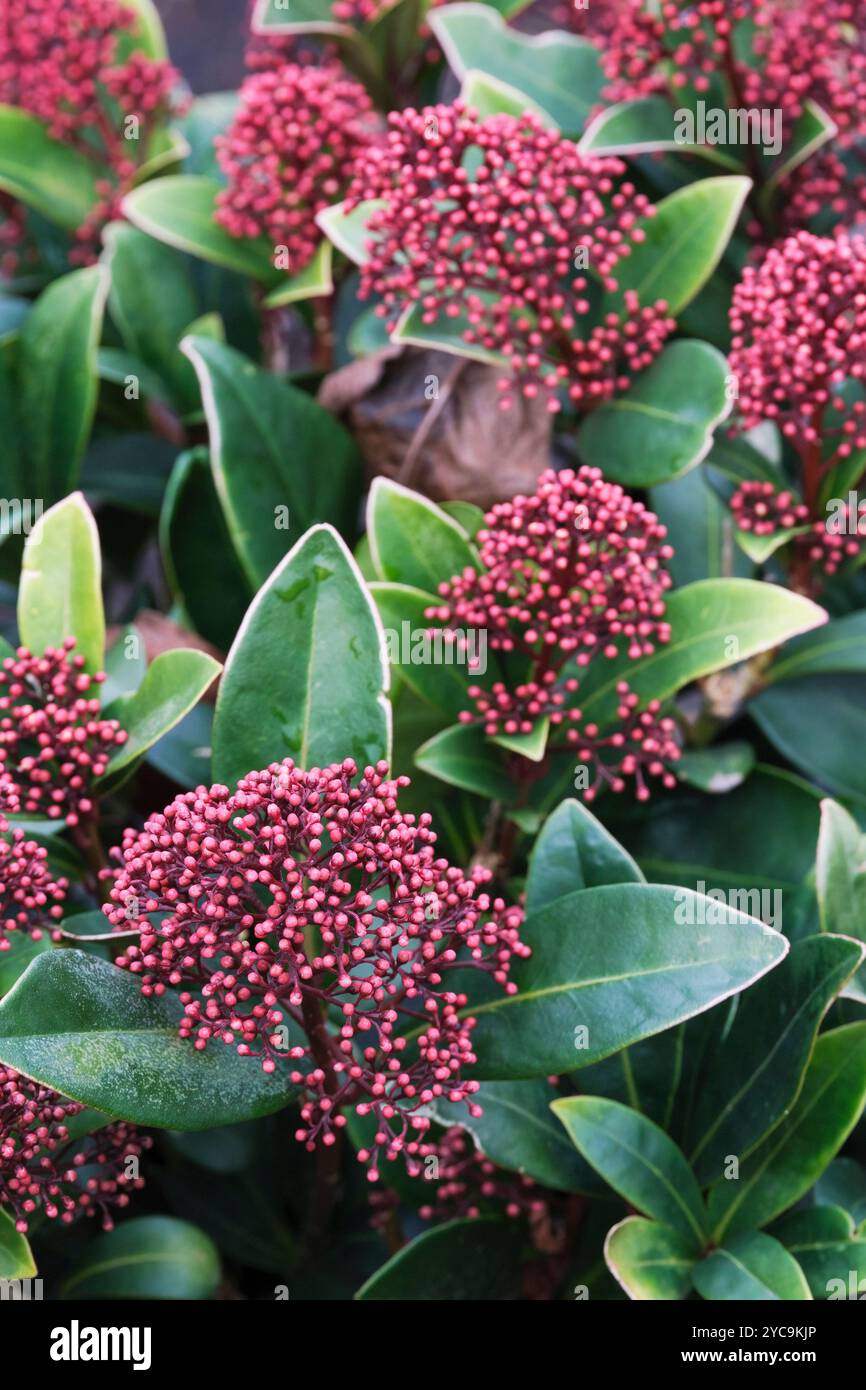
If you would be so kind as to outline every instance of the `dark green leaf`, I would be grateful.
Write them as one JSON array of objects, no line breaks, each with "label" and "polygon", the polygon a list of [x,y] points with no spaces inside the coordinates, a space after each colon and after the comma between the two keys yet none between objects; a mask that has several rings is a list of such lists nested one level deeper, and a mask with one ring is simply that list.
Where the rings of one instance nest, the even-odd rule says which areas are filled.
[{"label": "dark green leaf", "polygon": [[105,626],[101,587],[101,559],[98,533],[94,519],[81,493],[74,493],[44,512],[25,542],[18,599],[18,623],[21,642],[39,655],[48,647],[59,648],[67,637],[76,637],[75,654],[83,654],[87,671],[94,673],[102,670],[104,661]]},{"label": "dark green leaf", "polygon": [[643,875],[631,857],[587,808],[577,800],[569,799],[562,802],[548,818],[537,838],[531,854],[526,885],[526,911],[532,914],[559,898],[578,889],[596,887],[606,884],[643,881]]},{"label": "dark green leaf", "polygon": [[513,1298],[518,1292],[520,1273],[518,1265],[523,1239],[519,1223],[480,1218],[452,1221],[423,1233],[395,1255],[360,1288],[355,1296],[360,1301],[423,1301],[493,1300]]},{"label": "dark green leaf", "polygon": [[292,1089],[285,1075],[266,1075],[254,1058],[239,1057],[234,1048],[217,1042],[198,1053],[190,1040],[180,1040],[177,1030],[183,1007],[173,994],[146,1000],[137,977],[77,949],[50,950],[36,959],[0,1005],[0,1057],[4,1063],[86,1105],[139,1124],[176,1129],[205,1129],[270,1113],[287,1105]]},{"label": "dark green leaf", "polygon": [[144,1216],[127,1221],[113,1230],[96,1237],[63,1285],[63,1299],[203,1300],[213,1297],[221,1275],[218,1252],[209,1238],[201,1231],[187,1222],[164,1216]]},{"label": "dark green leaf", "polygon": [[229,654],[220,687],[213,730],[214,777],[230,786],[247,772],[291,756],[301,768],[322,767],[352,756],[362,768],[390,755],[390,707],[387,700],[388,670],[382,631],[375,608],[354,561],[338,534],[329,526],[316,526],[290,551],[252,603]]},{"label": "dark green leaf", "polygon": [[105,777],[113,781],[119,772],[129,767],[184,717],[199,700],[220,672],[220,664],[206,653],[195,649],[177,649],[161,652],[148,668],[141,685],[135,693],[121,697],[106,711],[109,717],[117,718],[129,736],[112,757],[106,770]]},{"label": "dark green leaf", "polygon": [[730,1238],[693,1269],[692,1277],[695,1287],[704,1299],[715,1301],[754,1301],[809,1300],[811,1295],[804,1273],[797,1262],[778,1241],[760,1232],[755,1231]]}]

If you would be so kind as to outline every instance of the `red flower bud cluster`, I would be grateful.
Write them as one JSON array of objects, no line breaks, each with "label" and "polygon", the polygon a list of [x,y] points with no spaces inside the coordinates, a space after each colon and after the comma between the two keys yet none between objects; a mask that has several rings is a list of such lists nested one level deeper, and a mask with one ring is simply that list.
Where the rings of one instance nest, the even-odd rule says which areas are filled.
[{"label": "red flower bud cluster", "polygon": [[[597,656],[639,659],[670,638],[663,596],[672,583],[664,565],[674,552],[665,542],[666,529],[651,512],[592,467],[542,473],[536,493],[493,506],[478,537],[481,564],[439,586],[443,602],[425,612],[454,635],[468,627],[485,630],[490,649],[525,659],[527,675],[520,681],[495,681],[488,691],[475,684],[468,690],[476,708],[461,715],[464,723],[480,719],[488,736],[529,734],[536,720],[548,715],[553,726],[578,724],[583,714],[573,703],[581,682],[566,672],[570,664],[582,670]],[[642,776],[644,771],[673,784],[664,762],[679,756],[671,719],[660,719],[657,701],[641,712],[626,682],[618,683],[620,728],[605,737],[594,724],[567,728],[566,743],[577,746],[596,769],[596,783],[585,795],[592,800],[600,780],[621,791],[624,775],[637,777],[639,797],[648,795]]]},{"label": "red flower bud cluster", "polygon": [[788,490],[778,491],[770,481],[752,481],[741,484],[730,500],[730,509],[739,527],[756,535],[770,536],[784,529],[806,525],[810,529],[790,539],[791,571],[804,579],[804,587],[814,589],[821,586],[816,582],[819,576],[832,577],[846,560],[860,555],[863,539],[858,530],[859,518],[850,519],[848,505],[841,506],[832,520],[810,520],[809,508],[802,503],[796,503]]},{"label": "red flower bud cluster", "polygon": [[167,60],[152,60],[136,50],[121,61],[118,51],[119,40],[127,40],[136,23],[136,10],[115,0],[67,0],[59,6],[51,0],[5,0],[0,15],[0,102],[22,108],[45,123],[51,136],[81,153],[106,172],[98,187],[102,199],[76,234],[80,244],[73,260],[93,259],[95,248],[91,244],[101,225],[115,213],[121,193],[127,188],[147,147],[143,132],[137,141],[125,139],[121,118],[134,114],[142,118],[170,110],[172,90],[180,77]]},{"label": "red flower bud cluster", "polygon": [[27,1232],[29,1218],[37,1213],[70,1224],[78,1214],[101,1215],[103,1230],[112,1229],[111,1208],[122,1208],[129,1204],[130,1193],[143,1187],[144,1181],[138,1174],[138,1160],[152,1143],[126,1122],[116,1122],[80,1140],[71,1137],[68,1122],[83,1111],[85,1107],[7,1067],[0,1067],[0,1209],[9,1208],[19,1232]]},{"label": "red flower bud cluster", "polygon": [[[138,940],[116,962],[140,976],[145,995],[180,986],[185,1013],[179,1031],[200,1049],[215,1043],[258,1057],[266,1073],[284,1064],[304,1094],[298,1139],[309,1148],[334,1142],[347,1105],[377,1120],[375,1149],[414,1160],[430,1123],[423,1110],[434,1100],[469,1101],[478,1084],[463,1075],[474,1060],[464,984],[467,966],[488,972],[509,994],[517,989],[508,979],[512,957],[529,955],[518,934],[523,912],[482,891],[490,872],[478,868],[468,877],[436,855],[429,815],[403,815],[396,804],[407,778],[388,779],[384,762],[359,772],[353,760],[304,772],[289,759],[243,777],[234,793],[220,785],[183,794],[139,832],[127,831],[107,914],[117,928],[129,931],[128,902],[133,895],[142,914],[168,913],[157,928],[144,919]],[[362,1151],[372,1179],[376,1178],[375,1153]]]},{"label": "red flower bud cluster", "polygon": [[622,308],[593,320],[587,266],[609,291],[616,288],[615,267],[645,236],[639,220],[652,215],[654,206],[624,178],[625,166],[619,159],[585,157],[574,143],[547,129],[535,115],[495,115],[483,121],[460,102],[390,114],[387,138],[369,147],[359,162],[346,201],[347,211],[370,199],[382,202],[367,219],[367,258],[361,269],[360,297],[380,296],[377,310],[393,329],[409,306],[415,306],[426,325],[445,320],[467,345],[504,360],[512,375],[501,378],[502,405],[508,407],[515,384],[528,399],[546,391],[550,410],[559,409],[558,389],[562,387],[577,405],[594,405],[628,386],[630,376],[651,364],[674,326],[662,301],[641,306],[632,292],[625,294]]},{"label": "red flower bud cluster", "polygon": [[476,1218],[487,1210],[512,1218],[527,1216],[537,1222],[549,1216],[551,1192],[540,1187],[531,1177],[499,1168],[477,1149],[470,1135],[459,1126],[453,1126],[436,1142],[429,1145],[424,1167],[430,1178],[433,1200],[419,1209],[419,1215],[426,1220],[448,1220],[458,1218]]},{"label": "red flower bud cluster", "polygon": [[866,240],[853,236],[818,237],[803,230],[770,249],[757,267],[747,266],[733,296],[730,318],[732,332],[731,371],[738,383],[738,405],[742,429],[769,419],[778,423],[783,435],[801,449],[827,442],[831,432],[825,414],[831,406],[838,419],[832,430],[840,437],[834,457],[837,461],[866,446],[866,402],[841,400],[837,389],[845,380],[866,381]]},{"label": "red flower bud cluster", "polygon": [[740,529],[751,532],[757,536],[770,535],[781,529],[787,529],[803,525],[809,521],[809,511],[805,504],[797,502],[789,490],[779,491],[771,481],[747,481],[740,486],[730,500],[730,509]]},{"label": "red flower bud cluster", "polygon": [[54,877],[47,863],[47,850],[26,837],[21,827],[11,828],[5,818],[0,817],[0,845],[0,952],[10,949],[10,933],[19,932],[40,940],[44,927],[61,919],[68,885],[67,879]]},{"label": "red flower bud cluster", "polygon": [[316,67],[288,64],[248,76],[241,89],[239,109],[227,134],[215,140],[219,162],[229,182],[218,198],[216,220],[235,237],[266,238],[275,247],[286,246],[292,274],[306,267],[322,238],[314,219],[317,213],[340,198],[349,180],[351,167],[371,138],[372,106],[364,89],[335,62]]},{"label": "red flower bud cluster", "polygon": [[61,649],[47,649],[42,656],[34,656],[23,646],[0,666],[0,803],[6,812],[62,818],[72,827],[93,813],[94,783],[105,771],[113,751],[125,742],[128,736],[116,720],[101,718],[100,701],[92,692],[105,678],[103,674],[89,675],[84,670],[84,657],[71,655],[76,639],[68,638]]}]

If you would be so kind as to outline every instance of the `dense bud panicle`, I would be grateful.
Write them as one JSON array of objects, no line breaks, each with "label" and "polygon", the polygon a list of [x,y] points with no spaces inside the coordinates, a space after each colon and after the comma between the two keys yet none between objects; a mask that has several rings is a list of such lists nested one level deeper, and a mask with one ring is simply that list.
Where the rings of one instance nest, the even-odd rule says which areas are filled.
[{"label": "dense bud panicle", "polygon": [[773,535],[779,530],[801,526],[809,522],[809,512],[805,504],[798,502],[790,491],[777,489],[773,483],[768,481],[747,481],[740,486],[730,500],[730,509],[740,529],[751,532],[757,536]]},{"label": "dense bud panicle", "polygon": [[55,878],[47,863],[47,850],[25,836],[25,832],[19,827],[11,828],[5,818],[0,816],[0,855],[0,952],[8,950],[11,944],[10,935],[15,932],[40,940],[44,929],[62,918],[68,882],[65,878]]},{"label": "dense bud panicle", "polygon": [[837,389],[845,380],[866,381],[866,239],[841,233],[833,237],[820,237],[801,231],[768,250],[758,267],[747,266],[734,292],[730,317],[732,333],[731,371],[738,383],[740,428],[749,428],[766,420],[777,422],[783,434],[799,448],[828,441],[832,434],[824,413],[831,407],[837,418],[837,460],[866,447],[866,402],[842,400]]},{"label": "dense bud panicle", "polygon": [[289,759],[243,777],[234,793],[219,785],[183,794],[139,832],[127,830],[107,914],[116,928],[129,931],[131,898],[143,914],[167,913],[158,928],[143,919],[139,938],[116,962],[140,976],[146,995],[179,986],[186,1011],[179,1030],[199,1048],[227,1044],[258,1058],[266,1073],[284,1065],[304,1094],[298,1138],[308,1147],[333,1143],[347,1104],[376,1120],[375,1142],[360,1155],[375,1179],[379,1151],[417,1163],[430,1122],[424,1111],[434,1100],[469,1101],[478,1085],[462,1074],[474,1061],[471,1045],[472,1018],[461,1017],[467,966],[487,971],[509,994],[517,988],[508,979],[512,958],[529,955],[519,938],[522,911],[483,891],[490,872],[479,868],[467,876],[437,856],[429,815],[403,815],[396,804],[406,777],[388,780],[385,762],[359,772],[353,760],[303,772]]},{"label": "dense bud panicle", "polygon": [[48,648],[41,657],[20,646],[14,657],[5,657],[0,668],[0,809],[11,814],[43,815],[53,819],[64,818],[67,825],[74,826],[94,812],[94,782],[104,774],[113,753],[128,737],[117,720],[101,718],[100,701],[92,690],[105,680],[104,673],[90,675],[84,671],[84,657],[72,654],[76,638],[69,637],[59,649]]},{"label": "dense bud panicle", "polygon": [[459,319],[458,332],[468,347],[503,358],[512,375],[500,379],[503,407],[511,403],[515,386],[529,399],[545,391],[550,410],[559,410],[558,391],[561,387],[579,407],[589,407],[628,387],[630,376],[651,364],[674,326],[662,301],[641,306],[633,292],[626,292],[622,309],[593,319],[587,265],[608,290],[616,288],[616,264],[645,238],[640,220],[653,215],[654,206],[627,181],[625,164],[614,158],[589,158],[571,141],[545,128],[536,115],[494,115],[484,121],[460,102],[390,114],[387,137],[370,146],[359,161],[346,200],[347,211],[370,199],[383,203],[368,218],[367,258],[361,268],[360,297],[380,296],[377,310],[393,329],[408,306],[417,306],[425,324]]},{"label": "dense bud panicle", "polygon": [[771,536],[790,528],[807,527],[790,539],[791,570],[809,581],[803,586],[814,590],[820,587],[822,579],[832,577],[845,561],[859,555],[863,544],[862,535],[858,530],[859,517],[850,518],[848,505],[841,506],[833,524],[827,519],[811,520],[808,506],[795,501],[789,489],[779,490],[770,481],[749,481],[740,485],[730,500],[730,509],[739,527],[758,536]]},{"label": "dense bud panicle", "polygon": [[141,1189],[145,1182],[138,1174],[138,1160],[152,1143],[127,1122],[116,1122],[83,1138],[71,1139],[68,1122],[86,1108],[10,1068],[0,1066],[0,1210],[9,1209],[19,1232],[27,1232],[29,1218],[37,1213],[69,1224],[78,1214],[100,1215],[103,1229],[112,1230],[111,1208],[122,1208],[129,1204],[129,1193]]},{"label": "dense bud panicle", "polygon": [[[819,7],[801,0],[661,0],[607,0],[603,3],[568,8],[576,28],[601,46],[601,63],[609,80],[606,96],[613,101],[630,100],[669,89],[715,95],[719,81],[725,88],[721,104],[782,110],[784,122],[791,130],[809,99],[821,106],[844,132],[866,124],[866,48],[862,34],[864,14],[863,0],[829,0]],[[749,62],[736,26],[750,26]]]},{"label": "dense bud panicle", "polygon": [[74,148],[105,171],[106,177],[97,181],[100,202],[76,234],[80,244],[72,260],[95,259],[99,227],[119,212],[119,200],[131,181],[147,147],[144,135],[135,143],[124,138],[121,118],[133,114],[141,118],[169,109],[179,74],[167,60],[152,60],[136,49],[121,61],[118,52],[119,39],[129,39],[137,24],[136,10],[116,0],[66,0],[59,6],[52,0],[4,0],[0,15],[0,102],[21,108],[45,122],[51,137]]},{"label": "dense bud panicle", "polygon": [[566,742],[597,770],[595,784],[584,793],[592,801],[601,782],[622,791],[624,776],[636,776],[639,798],[648,795],[643,774],[661,777],[666,786],[675,783],[665,764],[679,756],[672,719],[660,718],[657,700],[641,712],[626,682],[618,683],[620,727],[604,737],[593,723],[581,724],[582,711],[573,704],[580,682],[567,668],[584,669],[596,656],[642,658],[670,638],[663,597],[672,582],[664,564],[674,553],[656,516],[595,468],[543,472],[535,493],[493,506],[478,537],[481,569],[470,568],[438,587],[443,603],[426,609],[426,616],[444,625],[453,636],[469,627],[485,631],[490,649],[525,659],[525,677],[518,682],[495,681],[490,688],[469,687],[476,708],[461,715],[464,722],[481,721],[488,736],[528,734],[538,719],[549,715],[552,726],[566,725]]},{"label": "dense bud panicle", "polygon": [[239,109],[227,134],[215,140],[219,162],[229,181],[218,197],[216,218],[234,237],[265,238],[275,246],[286,246],[292,274],[306,267],[322,238],[315,221],[316,214],[343,196],[353,163],[371,139],[373,110],[367,91],[334,61],[318,67],[287,64],[249,76],[241,88]]},{"label": "dense bud panicle", "polygon": [[541,1187],[529,1176],[499,1168],[478,1149],[470,1135],[459,1126],[452,1126],[430,1147],[430,1156],[436,1159],[436,1177],[431,1183],[431,1201],[419,1209],[419,1215],[426,1220],[449,1220],[459,1218],[477,1218],[486,1211],[514,1218],[525,1216],[538,1223],[550,1214],[550,1198],[558,1196]]}]

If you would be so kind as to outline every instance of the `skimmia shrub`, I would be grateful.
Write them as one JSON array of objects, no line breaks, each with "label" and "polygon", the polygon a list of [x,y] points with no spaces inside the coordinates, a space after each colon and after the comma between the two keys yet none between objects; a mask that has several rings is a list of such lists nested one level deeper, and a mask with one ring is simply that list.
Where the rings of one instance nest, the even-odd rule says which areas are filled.
[{"label": "skimmia shrub", "polygon": [[[152,0],[6,0],[0,26],[0,1298],[147,1300],[149,1312],[173,1303],[308,1301],[579,1301],[679,1303],[691,1337],[709,1302],[811,1302],[784,1326],[819,1325],[814,1303],[866,1297],[865,543],[866,525],[866,58],[862,4],[508,0],[508,4],[257,0],[246,6]],[[246,1337],[219,1341],[222,1375]]]}]

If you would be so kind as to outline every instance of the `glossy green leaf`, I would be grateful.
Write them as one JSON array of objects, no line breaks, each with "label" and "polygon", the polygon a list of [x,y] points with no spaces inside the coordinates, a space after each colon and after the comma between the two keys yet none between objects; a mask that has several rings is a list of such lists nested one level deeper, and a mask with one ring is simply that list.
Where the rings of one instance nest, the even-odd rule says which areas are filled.
[{"label": "glossy green leaf", "polygon": [[372,582],[369,587],[383,625],[388,656],[392,666],[415,693],[453,720],[473,706],[466,690],[473,680],[468,664],[472,652],[461,653],[455,645],[428,635],[437,625],[425,616],[425,611],[437,602],[436,596],[405,584]]},{"label": "glossy green leaf", "polygon": [[737,172],[742,166],[717,146],[687,141],[679,135],[674,104],[664,96],[652,95],[607,106],[592,120],[580,142],[582,152],[598,157],[613,155],[638,155],[664,151],[698,156]]},{"label": "glossy green leaf", "polygon": [[178,458],[165,492],[159,528],[163,564],[176,602],[180,603],[200,635],[224,652],[231,645],[247,606],[250,595],[250,586],[237,558],[215,488],[207,450],[200,449],[186,452]]},{"label": "glossy green leaf", "polygon": [[737,544],[756,565],[764,565],[771,556],[797,536],[805,533],[809,529],[808,525],[781,529],[769,535],[757,535],[753,532],[735,528],[734,534]]},{"label": "glossy green leaf", "polygon": [[38,939],[31,935],[16,931],[8,935],[9,949],[0,953],[0,997],[6,994],[24,972],[31,961],[44,952],[51,949],[51,939],[44,931]]},{"label": "glossy green leaf", "polygon": [[749,178],[731,175],[700,180],[677,190],[656,205],[655,214],[639,224],[646,233],[644,241],[633,247],[631,254],[618,262],[615,273],[618,289],[607,294],[606,307],[618,309],[627,290],[635,290],[642,305],[649,305],[664,299],[670,314],[676,316],[694,298],[710,277],[725,251],[751,186]]},{"label": "glossy green leaf", "polygon": [[0,105],[0,189],[34,209],[50,221],[72,232],[85,222],[98,200],[96,185],[100,175],[99,166],[71,146],[52,139],[42,121],[15,106]]},{"label": "glossy green leaf", "polygon": [[637,1216],[629,1216],[610,1230],[605,1243],[605,1260],[614,1277],[630,1298],[636,1301],[677,1301],[686,1298],[691,1286],[690,1280],[694,1258],[689,1241],[663,1224]]},{"label": "glossy green leaf", "polygon": [[214,219],[215,205],[220,186],[216,179],[203,175],[183,174],[152,180],[135,189],[123,199],[122,211],[130,223],[158,241],[214,264],[258,280],[270,289],[287,288],[287,274],[275,266],[276,246],[264,238],[255,239],[234,237]]},{"label": "glossy green leaf", "polygon": [[814,1299],[844,1300],[853,1299],[860,1301],[866,1293],[866,1237],[856,1234],[851,1216],[840,1207],[826,1205],[794,1211],[774,1224],[771,1234],[782,1243],[801,1266]]},{"label": "glossy green leaf", "polygon": [[727,391],[728,365],[723,355],[707,343],[682,338],[666,347],[651,367],[640,375],[625,394],[605,402],[586,416],[577,433],[577,446],[584,462],[603,468],[606,477],[630,487],[647,487],[671,481],[697,465],[711,449],[714,428],[728,415],[731,403]]},{"label": "glossy green leaf", "polygon": [[181,1040],[176,1029],[183,1010],[175,994],[145,999],[138,978],[76,948],[50,951],[36,958],[0,1005],[0,1059],[26,1075],[108,1115],[156,1127],[192,1130],[241,1121],[283,1108],[291,1096],[291,1086],[284,1074],[266,1075],[253,1059],[239,1057],[235,1049],[219,1043],[197,1053],[191,1040]]},{"label": "glossy green leaf", "polygon": [[821,1019],[863,959],[864,947],[842,936],[818,935],[794,943],[786,959],[742,996],[732,1024],[710,1056],[704,1071],[690,1127],[691,1142],[685,1147],[695,1172],[704,1186],[722,1178],[728,1156],[744,1157],[787,1113],[801,1088]]},{"label": "glossy green leaf", "polygon": [[766,673],[766,683],[774,684],[780,681],[815,675],[838,673],[866,674],[866,612],[858,611],[832,620],[816,630],[794,639],[779,654]]},{"label": "glossy green leaf", "polygon": [[[816,860],[816,885],[822,931],[842,934],[866,945],[866,838],[853,818],[842,806],[830,800],[821,802],[821,821]],[[862,1003],[866,1003],[866,970],[861,968],[855,981],[850,984],[845,993]]]},{"label": "glossy green leaf", "polygon": [[520,117],[525,111],[533,111],[547,126],[555,128],[555,123],[549,113],[535,101],[511,84],[479,70],[469,69],[464,74],[459,98],[483,120],[492,115],[505,114]]},{"label": "glossy green leaf", "polygon": [[470,1299],[495,1300],[516,1297],[520,1279],[519,1260],[523,1237],[518,1223],[480,1217],[475,1219],[455,1220],[423,1232],[396,1254],[362,1285],[355,1296],[358,1301],[411,1301],[420,1300],[453,1301]]},{"label": "glossy green leaf", "polygon": [[688,1241],[694,1254],[699,1252],[706,1241],[706,1215],[697,1182],[684,1156],[675,1143],[656,1125],[638,1112],[616,1102],[593,1096],[576,1096],[553,1101],[551,1108],[582,1155],[610,1186],[638,1211],[664,1223]]},{"label": "glossy green leaf", "polygon": [[0,1280],[21,1280],[34,1278],[38,1271],[28,1242],[25,1236],[16,1230],[14,1217],[5,1207],[0,1209]]},{"label": "glossy green leaf", "polygon": [[99,1235],[91,1242],[62,1287],[63,1299],[205,1300],[213,1297],[221,1276],[219,1255],[212,1241],[200,1230],[188,1222],[165,1216],[142,1216],[126,1221],[111,1231]]},{"label": "glossy green leaf", "polygon": [[670,1129],[676,1097],[683,1073],[685,1036],[687,1025],[680,1025],[639,1042],[589,1066],[582,1067],[574,1076],[575,1085],[581,1094],[594,1095],[621,1102],[652,1120],[666,1131]]},{"label": "glossy green leaf", "polygon": [[105,625],[101,588],[101,559],[98,534],[93,517],[81,493],[74,493],[44,512],[25,542],[18,599],[18,624],[21,641],[35,653],[41,653],[48,647],[59,648],[68,636],[76,637],[75,653],[85,655],[85,669],[92,673],[102,670],[104,661]]},{"label": "glossy green leaf", "polygon": [[846,1211],[856,1225],[862,1226],[866,1218],[866,1168],[852,1157],[841,1157],[833,1160],[817,1181],[813,1194],[816,1203],[838,1205]]},{"label": "glossy green leaf", "polygon": [[348,532],[353,529],[361,481],[357,449],[348,431],[309,395],[274,376],[227,346],[202,337],[184,339],[182,346],[198,371],[210,436],[211,460],[216,488],[236,552],[253,587],[258,588],[305,530],[315,522],[328,522]]},{"label": "glossy green leaf", "polygon": [[[852,758],[850,749],[862,747],[866,738],[866,680],[863,675],[842,673],[786,679],[764,690],[749,702],[748,711],[768,740],[802,772],[836,796],[866,803],[866,765],[860,758]],[[816,710],[821,712],[820,721],[813,718]]]},{"label": "glossy green leaf", "polygon": [[517,784],[508,772],[503,754],[486,738],[479,725],[457,724],[442,731],[421,745],[415,755],[415,765],[420,769],[453,786],[508,803],[517,795]]},{"label": "glossy green leaf", "polygon": [[768,202],[777,191],[785,178],[808,159],[820,148],[837,135],[838,129],[834,121],[817,103],[809,99],[803,104],[803,109],[779,158],[775,161],[762,195]]},{"label": "glossy green leaf", "polygon": [[52,503],[76,486],[79,469],[92,426],[98,393],[97,352],[108,280],[104,267],[90,267],[74,271],[53,282],[38,298],[20,333],[17,349],[18,402],[29,493]]},{"label": "glossy green leaf", "polygon": [[291,756],[301,768],[322,767],[352,756],[361,767],[390,756],[390,706],[386,697],[389,677],[382,630],[376,610],[354,561],[338,534],[328,526],[315,526],[294,546],[253,600],[228,656],[218,696],[213,732],[214,777],[230,786],[247,772]]},{"label": "glossy green leaf", "polygon": [[365,243],[370,240],[367,223],[372,213],[384,204],[376,199],[361,203],[349,213],[345,212],[343,203],[337,204],[321,211],[316,218],[318,225],[332,244],[344,255],[356,265],[363,264],[367,257]]},{"label": "glossy green leaf", "polygon": [[840,1148],[860,1116],[866,1097],[866,1023],[853,1023],[824,1033],[817,1040],[798,1099],[786,1118],[739,1164],[739,1178],[717,1182],[709,1191],[709,1208],[716,1241],[766,1224],[799,1199],[808,1190]]},{"label": "glossy green leaf", "polygon": [[778,1241],[760,1232],[754,1231],[732,1237],[694,1268],[692,1276],[695,1287],[703,1298],[712,1301],[751,1301],[810,1300],[811,1293],[803,1271],[797,1262]]},{"label": "glossy green leaf", "polygon": [[573,136],[580,133],[592,109],[600,101],[604,82],[597,48],[586,40],[556,29],[532,37],[510,28],[490,5],[458,3],[431,12],[428,21],[455,75],[461,80],[469,70],[477,70],[503,81],[523,92],[545,111],[564,134]]},{"label": "glossy green leaf", "polygon": [[499,996],[467,1011],[478,1020],[472,1035],[479,1079],[517,1079],[563,1073],[596,1061],[698,1013],[754,982],[786,956],[788,945],[782,936],[734,909],[723,909],[724,925],[700,931],[678,919],[697,914],[705,900],[687,890],[637,884],[619,884],[574,891],[529,916],[521,932],[533,955],[516,963],[513,974],[519,993]]},{"label": "glossy green leaf", "polygon": [[597,887],[607,884],[644,881],[638,865],[586,806],[574,799],[566,799],[548,817],[536,840],[530,857],[526,888],[526,911],[531,914],[562,897],[579,889]]},{"label": "glossy green leaf", "polygon": [[109,302],[110,312],[128,350],[136,355],[168,385],[173,401],[182,414],[198,407],[199,395],[195,373],[190,362],[179,350],[179,341],[199,312],[197,299],[188,269],[179,253],[129,224],[114,222],[103,233],[111,279]]},{"label": "glossy green leaf", "polygon": [[666,699],[691,681],[781,644],[789,638],[820,625],[827,619],[824,610],[807,598],[782,588],[744,579],[715,579],[696,582],[670,594],[665,617],[671,628],[670,642],[659,646],[652,655],[632,662],[625,656],[595,668],[581,686],[581,706],[585,717],[602,724],[613,720],[617,706],[616,684],[624,678],[643,703],[653,699]]},{"label": "glossy green leaf", "polygon": [[118,719],[129,736],[109,761],[104,778],[113,782],[119,772],[135,763],[153,744],[175,726],[194,706],[219,674],[222,666],[208,654],[196,649],[180,648],[159,653],[148,668],[140,686],[134,693],[119,698],[106,711],[109,717]]},{"label": "glossy green leaf", "polygon": [[477,554],[459,523],[430,500],[398,483],[380,476],[374,479],[370,490],[367,508],[367,530],[373,563],[381,580],[408,585],[436,596],[439,584],[463,573],[466,568],[477,570],[479,566]]}]

